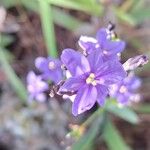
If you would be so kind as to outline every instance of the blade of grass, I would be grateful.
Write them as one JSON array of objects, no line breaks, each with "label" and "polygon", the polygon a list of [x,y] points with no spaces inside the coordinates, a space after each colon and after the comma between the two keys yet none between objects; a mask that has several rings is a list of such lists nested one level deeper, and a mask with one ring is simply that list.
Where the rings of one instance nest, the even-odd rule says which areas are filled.
[{"label": "blade of grass", "polygon": [[89,13],[92,15],[96,15],[101,16],[103,12],[104,9],[101,3],[99,2],[101,1],[91,0],[75,0],[78,1],[84,6],[85,5],[88,9]]},{"label": "blade of grass", "polygon": [[[87,23],[85,23],[72,16],[66,12],[58,8],[54,8],[56,7],[52,8],[52,12],[53,18],[54,23],[55,23],[60,26],[72,31],[75,31],[76,33],[76,29],[77,31],[80,27],[89,26],[91,25]],[[29,10],[33,11],[38,13],[39,11],[38,6],[38,2],[37,4],[36,0],[28,1],[24,0],[20,0],[20,3],[16,3],[19,5],[22,5]],[[15,2],[14,5],[15,7]]]},{"label": "blade of grass", "polygon": [[48,0],[49,3],[57,6],[68,8],[70,9],[83,10],[86,8],[84,6],[83,8],[81,4],[74,1],[64,0]]},{"label": "blade of grass", "polygon": [[[84,22],[80,21],[76,18],[72,16],[66,12],[58,8],[54,8],[56,7],[52,8],[52,12],[53,18],[54,23],[55,23],[60,26],[72,31],[74,31],[81,26],[85,25],[86,24],[88,23],[82,23]],[[21,0],[21,4],[28,9],[33,11],[38,12],[38,5],[35,0],[31,1]]]},{"label": "blade of grass", "polygon": [[39,11],[38,7],[38,3],[37,0],[29,0],[31,1],[23,0],[19,0],[20,4],[21,5],[22,5],[26,8],[33,11],[38,12]]},{"label": "blade of grass", "polygon": [[16,6],[17,0],[0,0],[0,5],[4,6],[6,8],[13,7],[15,4]]},{"label": "blade of grass", "polygon": [[131,150],[129,147],[124,141],[122,137],[118,131],[110,120],[108,120],[105,126],[104,130],[103,137],[109,149],[110,150]]},{"label": "blade of grass", "polygon": [[107,101],[105,107],[104,107],[106,111],[107,111],[127,121],[133,124],[137,124],[139,120],[138,116],[133,110],[126,106],[127,107],[119,107],[117,101],[115,99],[111,98],[107,99]]},{"label": "blade of grass", "polygon": [[95,119],[96,118],[104,113],[104,109],[102,108],[98,108],[86,121],[81,125],[85,127],[86,127],[94,121]]},{"label": "blade of grass", "polygon": [[119,19],[122,21],[123,21],[133,26],[137,25],[136,24],[136,22],[133,17],[129,14],[125,12],[120,9],[115,8],[113,9],[116,14],[116,15],[118,18]]},{"label": "blade of grass", "polygon": [[47,47],[48,54],[53,57],[57,57],[58,54],[57,53],[56,43],[55,34],[53,19],[53,13],[52,15],[51,5],[48,4],[46,0],[40,0],[38,1],[39,3],[39,8],[42,26],[44,37]]},{"label": "blade of grass", "polygon": [[1,38],[1,47],[3,47],[7,46],[13,42],[14,40],[14,38],[12,36],[8,35],[2,35]]},{"label": "blade of grass", "polygon": [[55,23],[61,26],[73,31],[77,29],[79,27],[83,25],[84,23],[80,21],[74,17],[73,17],[64,11],[61,10],[57,8],[53,8],[52,10]]},{"label": "blade of grass", "polygon": [[92,146],[92,143],[94,139],[97,135],[99,132],[98,133],[99,129],[99,126],[101,126],[97,123],[94,123],[90,128],[88,132],[83,136],[80,138],[79,139],[74,145],[73,143],[72,150],[80,150],[78,149],[83,150],[91,150]]},{"label": "blade of grass", "polygon": [[141,0],[137,1],[138,0],[134,0],[134,3],[132,9],[130,11],[131,14],[137,11],[138,10],[140,10],[143,6],[145,2],[146,1]]},{"label": "blade of grass", "polygon": [[118,106],[110,105],[108,107],[107,105],[107,109],[106,107],[107,111],[108,111],[125,120],[133,124],[137,124],[139,120],[139,119],[136,113],[129,108],[125,107],[119,108]]},{"label": "blade of grass", "polygon": [[121,10],[125,12],[129,11],[129,10],[132,6],[134,2],[134,0],[128,0],[124,1],[120,8]]},{"label": "blade of grass", "polygon": [[89,3],[82,3],[77,1],[65,0],[48,0],[49,3],[57,6],[65,8],[78,10],[83,11],[89,13],[93,15],[99,15],[101,14],[103,10],[101,5],[98,5],[95,1],[95,5],[91,4],[93,5],[89,5]]},{"label": "blade of grass", "polygon": [[[87,27],[92,26],[88,23],[85,23],[74,17],[65,11],[61,9],[54,7],[52,7],[52,9],[53,21],[58,25],[63,27],[67,29],[75,32],[76,33],[80,31],[81,27]],[[38,9],[38,7],[36,1],[37,0],[28,1],[24,0],[20,0],[22,5],[28,9],[36,12],[40,11]],[[98,7],[98,9],[102,9],[97,4],[96,2],[92,0],[88,1],[82,0],[82,4],[84,7],[84,4],[89,5],[87,6],[91,9],[91,7],[94,8],[94,9],[91,10],[95,10],[95,6],[96,7]]]},{"label": "blade of grass", "polygon": [[16,74],[12,68],[9,64],[6,58],[4,51],[5,50],[0,47],[0,61],[3,68],[11,85],[15,91],[22,102],[24,104],[26,104],[27,98],[27,93],[26,89],[21,81]]},{"label": "blade of grass", "polygon": [[150,9],[148,8],[142,8],[142,9],[135,11],[133,11],[135,12],[131,14],[134,19],[136,22],[138,24],[142,22],[147,19],[147,21],[150,17]]},{"label": "blade of grass", "polygon": [[[101,113],[102,113],[100,117],[96,118],[92,118],[95,120],[92,120],[90,129],[88,130],[86,134],[85,134],[81,137],[79,139],[76,143],[73,144],[72,149],[73,150],[89,150],[94,149],[94,139],[101,133],[102,133],[103,128],[104,128],[106,117],[105,112],[101,111]],[[96,112],[94,114],[98,112],[96,110]],[[100,111],[99,112],[100,114]]]}]

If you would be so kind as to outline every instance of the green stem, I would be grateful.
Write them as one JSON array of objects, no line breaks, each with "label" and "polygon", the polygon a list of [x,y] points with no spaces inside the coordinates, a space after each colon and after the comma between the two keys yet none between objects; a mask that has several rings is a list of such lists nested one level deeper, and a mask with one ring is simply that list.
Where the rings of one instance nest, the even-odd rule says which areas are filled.
[{"label": "green stem", "polygon": [[26,89],[23,84],[14,71],[8,62],[7,58],[6,60],[6,54],[5,56],[4,50],[1,46],[1,34],[0,37],[0,62],[10,83],[14,89],[15,91],[18,95],[23,104],[26,104],[27,98],[27,93]]},{"label": "green stem", "polygon": [[46,0],[39,0],[40,15],[41,19],[43,33],[45,41],[46,41],[47,49],[48,54],[53,57],[57,57],[58,56],[57,51],[56,44],[55,33],[53,20],[53,16],[51,8],[51,5],[48,4]]},{"label": "green stem", "polygon": [[93,122],[97,116],[98,116],[104,112],[104,109],[103,108],[99,108],[85,121],[81,126],[87,127],[85,126],[87,126]]}]

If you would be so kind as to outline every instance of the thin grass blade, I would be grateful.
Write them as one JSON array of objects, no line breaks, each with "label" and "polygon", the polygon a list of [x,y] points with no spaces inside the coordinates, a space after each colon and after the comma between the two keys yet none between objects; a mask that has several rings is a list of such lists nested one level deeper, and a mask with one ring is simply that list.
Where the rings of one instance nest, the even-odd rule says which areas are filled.
[{"label": "thin grass blade", "polygon": [[109,150],[131,150],[128,145],[124,142],[124,140],[118,131],[110,120],[108,120],[104,129],[103,137],[105,142],[106,142],[107,147],[108,145]]},{"label": "thin grass blade", "polygon": [[58,54],[57,53],[56,43],[55,34],[53,19],[52,8],[51,10],[51,5],[50,5],[46,2],[48,1],[42,0],[37,1],[39,2],[39,8],[42,26],[43,33],[47,48],[47,51],[49,55],[53,57],[57,57]]}]

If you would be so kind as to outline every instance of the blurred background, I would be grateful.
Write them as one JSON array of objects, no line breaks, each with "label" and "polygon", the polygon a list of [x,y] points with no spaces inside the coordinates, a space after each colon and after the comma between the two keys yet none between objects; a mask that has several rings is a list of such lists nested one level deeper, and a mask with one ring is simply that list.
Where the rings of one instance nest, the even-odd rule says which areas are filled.
[{"label": "blurred background", "polygon": [[[146,54],[149,58],[150,54],[150,0],[0,0],[0,150],[67,150],[71,149],[76,150],[126,150],[130,149],[137,150],[150,150],[150,87],[150,62],[142,68],[137,69],[136,73],[142,80],[142,85],[139,91],[142,97],[141,101],[133,105],[128,109],[121,110],[111,109],[107,114],[93,113],[97,108],[96,107],[89,112],[75,118],[71,113],[71,101],[66,101],[59,97],[49,98],[47,102],[42,103],[27,104],[26,75],[31,70],[35,70],[34,61],[37,56],[59,56],[64,48],[70,48],[79,49],[77,42],[81,35],[95,36],[97,30],[101,27],[107,26],[109,21],[116,25],[116,31],[121,39],[127,42],[126,50],[122,53],[122,61],[124,62],[129,58],[141,54]],[[107,115],[110,119],[106,125],[104,116]],[[95,116],[91,114],[96,114]],[[84,122],[87,118],[88,120]]]}]

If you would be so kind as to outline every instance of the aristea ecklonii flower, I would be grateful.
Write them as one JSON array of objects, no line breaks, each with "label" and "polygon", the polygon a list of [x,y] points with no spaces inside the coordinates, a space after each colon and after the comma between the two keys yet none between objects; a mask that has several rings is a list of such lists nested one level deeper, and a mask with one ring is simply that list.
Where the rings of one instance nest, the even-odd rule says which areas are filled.
[{"label": "aristea ecklonii flower", "polygon": [[135,76],[133,72],[130,72],[126,78],[119,83],[117,84],[112,85],[110,89],[110,96],[111,96],[117,99],[118,103],[121,105],[127,105],[131,103],[132,101],[136,101],[135,102],[140,100],[140,94],[138,94],[136,93],[137,89],[141,86],[141,80],[137,77]]},{"label": "aristea ecklonii flower", "polygon": [[42,74],[41,75],[44,80],[49,80],[55,82],[53,83],[58,83],[61,79],[62,81],[63,76],[61,66],[61,61],[59,59],[55,59],[50,57],[47,58],[43,57],[37,57],[35,61],[35,64],[36,68],[40,70]]},{"label": "aristea ecklonii flower", "polygon": [[36,100],[40,102],[42,102],[46,100],[46,95],[44,93],[47,89],[48,91],[48,84],[46,82],[42,81],[42,80],[41,76],[36,75],[33,71],[30,71],[27,76],[27,88],[29,96],[29,101]]},{"label": "aristea ecklonii flower", "polygon": [[102,56],[99,52],[99,50],[95,50],[93,51],[86,57],[79,52],[77,52],[71,49],[65,49],[61,55],[61,59],[63,63],[71,74],[73,76],[66,80],[66,82],[60,87],[59,92],[63,92],[72,91],[76,92],[76,95],[74,101],[73,100],[72,112],[75,116],[84,112],[87,110],[91,109],[96,102],[98,102],[100,106],[104,105],[105,99],[108,94],[108,89],[110,85],[120,82],[122,79],[126,77],[126,73],[123,68],[120,62],[115,59],[110,61],[103,62]]},{"label": "aristea ecklonii flower", "polygon": [[125,42],[117,38],[117,37],[113,30],[110,30],[106,28],[102,28],[97,32],[96,39],[91,37],[83,36],[81,36],[78,42],[80,46],[84,51],[84,53],[88,55],[89,54],[94,50],[98,49],[102,56],[104,61],[113,57],[113,58],[117,58],[117,54],[121,52],[125,49]]}]

